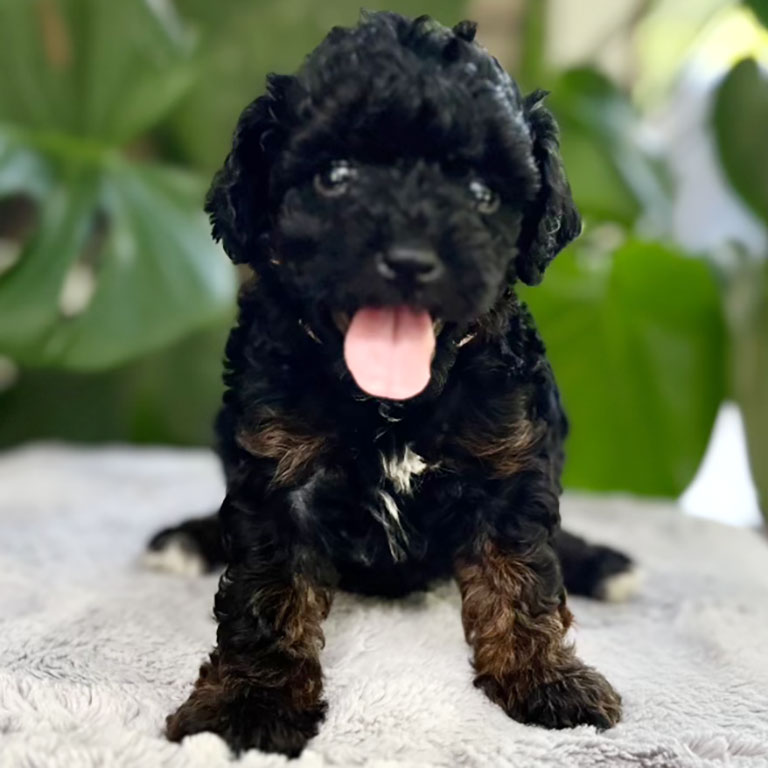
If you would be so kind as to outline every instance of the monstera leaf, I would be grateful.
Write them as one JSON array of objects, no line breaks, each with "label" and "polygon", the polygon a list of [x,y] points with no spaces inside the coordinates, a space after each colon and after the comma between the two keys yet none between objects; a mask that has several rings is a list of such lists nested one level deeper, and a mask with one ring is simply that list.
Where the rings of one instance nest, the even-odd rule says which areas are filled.
[{"label": "monstera leaf", "polygon": [[[28,365],[52,365],[76,369],[104,368],[161,346],[221,316],[229,307],[235,282],[229,266],[210,240],[200,207],[203,193],[201,182],[175,171],[127,158],[142,152],[135,142],[165,114],[194,82],[195,67],[185,35],[166,2],[154,0],[120,0],[119,4],[92,0],[4,0],[0,1],[0,160],[0,352]],[[22,227],[17,220],[19,209],[29,212]]]},{"label": "monstera leaf", "polygon": [[592,252],[587,243],[560,254],[540,287],[524,292],[545,341],[572,425],[572,433],[567,446],[565,484],[574,487],[669,496],[678,495],[691,480],[704,453],[715,415],[724,394],[724,332],[717,287],[707,264],[658,244],[629,241],[612,256]]}]

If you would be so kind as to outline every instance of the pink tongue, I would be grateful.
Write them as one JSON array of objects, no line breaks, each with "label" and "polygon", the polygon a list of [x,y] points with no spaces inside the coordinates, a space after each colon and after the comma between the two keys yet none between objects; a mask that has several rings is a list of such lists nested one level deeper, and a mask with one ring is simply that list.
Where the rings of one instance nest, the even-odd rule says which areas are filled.
[{"label": "pink tongue", "polygon": [[378,309],[366,308],[359,310],[353,317],[345,338],[344,350],[346,363],[358,386],[370,395],[395,400],[403,400],[419,394],[429,383],[431,360],[436,345],[430,314],[424,310],[416,311],[406,307],[387,307]]}]

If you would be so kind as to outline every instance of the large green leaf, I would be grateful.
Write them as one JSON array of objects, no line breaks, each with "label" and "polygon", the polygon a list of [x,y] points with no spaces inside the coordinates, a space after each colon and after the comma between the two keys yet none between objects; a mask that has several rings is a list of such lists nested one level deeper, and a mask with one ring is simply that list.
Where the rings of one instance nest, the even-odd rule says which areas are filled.
[{"label": "large green leaf", "polygon": [[446,25],[456,23],[466,12],[466,0],[422,0],[416,5],[410,0],[383,0],[363,3],[358,0],[335,0],[331,2],[306,0],[177,0],[176,5],[186,21],[194,26],[200,38],[204,59],[199,78],[193,90],[183,101],[166,127],[169,152],[179,152],[183,159],[211,172],[220,165],[226,153],[236,119],[244,106],[264,91],[266,74],[271,71],[292,73],[334,25],[350,26],[357,22],[361,6],[371,10],[386,9],[411,15],[430,14]]},{"label": "large green leaf", "polygon": [[173,6],[166,0],[121,0],[114,2],[99,0],[0,0],[0,88],[0,120],[44,132],[58,132],[92,137],[102,143],[118,144],[134,138],[161,118],[191,86],[195,75],[189,39],[173,14]]},{"label": "large green leaf", "polygon": [[49,439],[95,442],[127,442],[211,445],[214,416],[222,398],[221,363],[226,336],[233,318],[227,317],[211,328],[187,337],[162,350],[114,369],[88,373],[42,369],[22,369],[15,384],[0,392],[0,449],[31,440]]},{"label": "large green leaf", "polygon": [[768,521],[768,261],[758,262],[744,259],[729,276],[726,304],[732,351],[732,385],[734,394],[743,414],[752,472],[758,491],[763,512]]},{"label": "large green leaf", "polygon": [[[84,369],[107,367],[165,344],[195,328],[208,324],[228,311],[233,291],[233,274],[221,251],[212,243],[204,217],[198,209],[203,189],[196,181],[173,171],[130,165],[115,154],[95,167],[81,168],[78,164],[52,182],[47,194],[38,200],[41,208],[40,225],[22,251],[16,265],[0,277],[0,350],[22,363]],[[72,280],[72,271],[79,267],[81,280],[94,282],[93,292],[86,306],[69,317],[61,299],[66,280]],[[102,227],[95,255],[88,250],[94,227]]]},{"label": "large green leaf", "polygon": [[667,229],[670,206],[668,190],[659,165],[643,146],[638,132],[639,118],[627,96],[603,75],[593,69],[579,68],[564,73],[553,85],[549,103],[560,123],[562,152],[577,204],[585,215],[593,220],[609,220],[630,227],[641,217],[657,231],[661,232]]},{"label": "large green leaf", "polygon": [[744,4],[749,7],[764,26],[768,27],[768,0],[744,0]]},{"label": "large green leaf", "polygon": [[14,75],[0,78],[0,201],[32,200],[37,208],[36,226],[22,241],[11,244],[19,251],[8,267],[6,258],[0,270],[0,352],[28,365],[52,365],[76,369],[109,367],[163,345],[227,313],[234,293],[234,272],[211,242],[201,210],[204,185],[182,173],[127,159],[122,148],[156,123],[191,85],[194,74],[187,38],[165,0],[0,0],[0,70]]},{"label": "large green leaf", "polygon": [[768,136],[768,75],[761,71],[755,61],[750,59],[739,62],[729,73],[718,90],[714,110],[714,125],[721,161],[731,184],[755,213],[768,223],[768,156],[766,136]]},{"label": "large green leaf", "polygon": [[542,334],[572,423],[572,435],[568,444],[565,483],[573,487],[671,496],[679,494],[691,480],[704,452],[718,406],[724,395],[724,332],[717,287],[706,264],[658,244],[629,241],[612,257],[587,251],[585,245],[565,251],[554,263],[541,287],[524,292]]}]

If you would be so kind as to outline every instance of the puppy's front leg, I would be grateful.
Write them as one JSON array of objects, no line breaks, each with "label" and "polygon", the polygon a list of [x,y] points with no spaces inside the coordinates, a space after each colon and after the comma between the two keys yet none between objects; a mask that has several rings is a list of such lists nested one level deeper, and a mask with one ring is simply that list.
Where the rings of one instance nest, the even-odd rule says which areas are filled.
[{"label": "puppy's front leg", "polygon": [[314,736],[327,708],[322,698],[322,674],[318,656],[324,641],[321,624],[330,609],[331,591],[320,584],[313,565],[301,556],[290,531],[284,530],[286,516],[272,515],[255,518],[228,496],[221,513],[225,538],[229,534],[236,548],[230,554],[230,564],[221,579],[215,602],[215,613],[218,621],[217,646],[200,670],[199,678],[187,701],[167,719],[167,736],[177,742],[187,735],[203,731],[217,732],[237,752],[251,748],[297,756],[310,738]]},{"label": "puppy's front leg", "polygon": [[572,618],[566,604],[559,567],[550,542],[542,529],[540,543],[522,548],[506,544],[487,533],[477,538],[472,549],[457,559],[456,573],[462,596],[462,617],[466,636],[474,651],[475,684],[514,719],[551,728],[564,728],[588,723],[602,729],[609,728],[621,718],[621,699],[602,675],[579,660],[565,636]]}]

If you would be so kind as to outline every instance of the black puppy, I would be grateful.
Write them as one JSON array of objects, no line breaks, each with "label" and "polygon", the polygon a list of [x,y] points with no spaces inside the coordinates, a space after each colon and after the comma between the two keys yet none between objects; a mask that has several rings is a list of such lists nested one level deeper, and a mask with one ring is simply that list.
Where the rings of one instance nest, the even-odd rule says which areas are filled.
[{"label": "black puppy", "polygon": [[581,229],[560,160],[555,122],[537,92],[525,98],[495,60],[474,41],[475,25],[464,21],[450,31],[425,16],[412,21],[392,13],[374,13],[352,29],[333,29],[294,77],[270,76],[267,93],[244,109],[225,165],[215,178],[207,203],[215,234],[233,260],[253,270],[240,298],[240,317],[227,345],[226,394],[217,427],[228,490],[218,518],[191,522],[158,535],[152,544],[155,556],[180,545],[209,564],[227,563],[216,598],[217,644],[187,701],[166,722],[171,740],[202,731],[218,732],[236,751],[252,747],[296,756],[315,733],[325,711],[319,655],[334,588],[396,597],[453,575],[462,593],[465,635],[474,650],[475,683],[516,720],[556,728],[587,724],[607,729],[620,718],[620,698],[601,674],[579,661],[565,635],[571,621],[562,578],[573,592],[608,598],[611,585],[631,571],[627,557],[560,532],[558,502],[566,423],[551,370],[530,316],[512,291],[515,280],[538,284],[548,263]]}]

